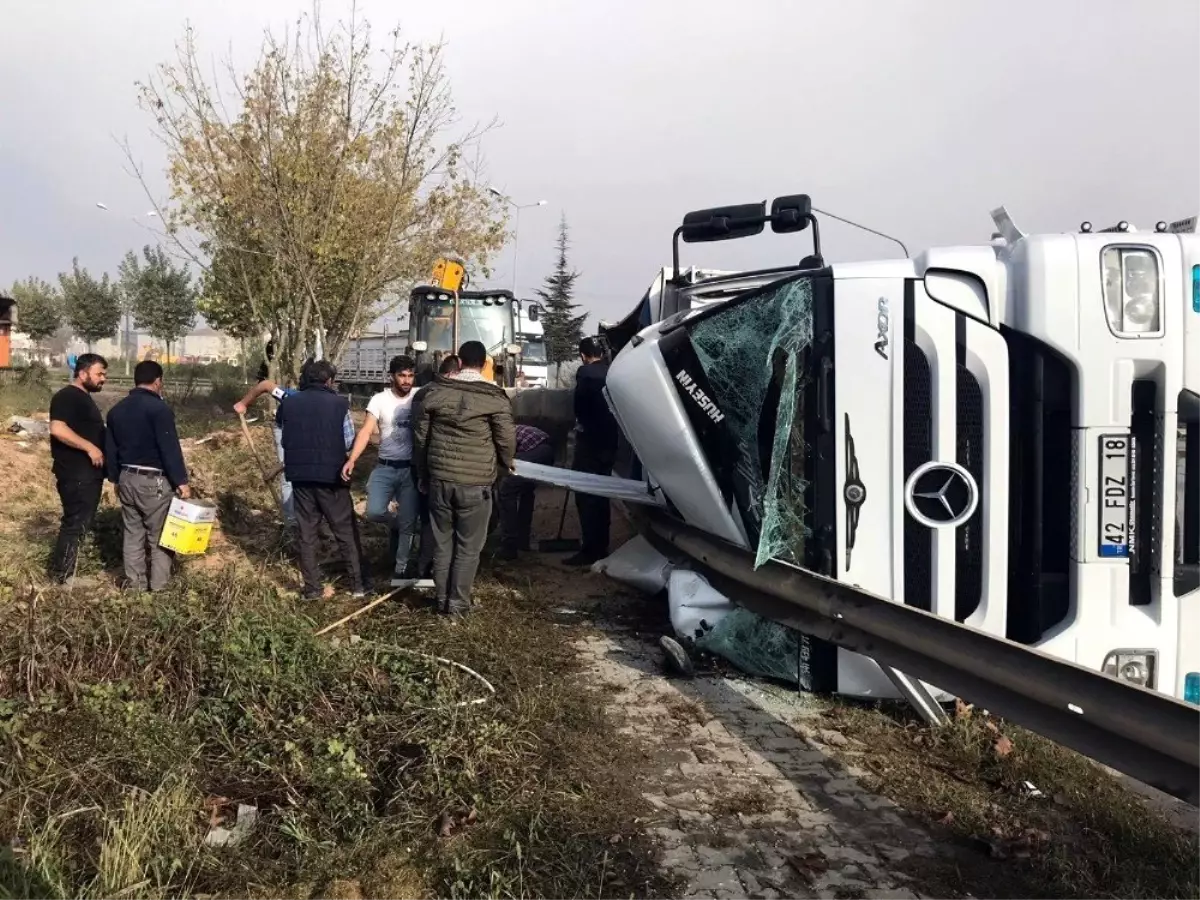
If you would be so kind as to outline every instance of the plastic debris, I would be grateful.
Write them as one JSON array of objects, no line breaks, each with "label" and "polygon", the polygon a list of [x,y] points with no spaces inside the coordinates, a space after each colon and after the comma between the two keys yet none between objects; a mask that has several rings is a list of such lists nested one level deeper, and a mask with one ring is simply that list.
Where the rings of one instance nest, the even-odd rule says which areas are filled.
[{"label": "plastic debris", "polygon": [[217,826],[210,829],[204,840],[204,845],[216,847],[236,846],[245,840],[250,834],[257,821],[259,812],[257,807],[246,804],[238,804],[236,823],[232,828]]},{"label": "plastic debris", "polygon": [[655,594],[665,589],[673,567],[672,563],[650,545],[640,534],[628,541],[607,557],[593,564],[592,571],[607,576],[636,588],[648,594]]},{"label": "plastic debris", "polygon": [[8,431],[13,434],[19,434],[37,437],[48,437],[50,433],[49,422],[18,416],[12,416],[8,423]]}]

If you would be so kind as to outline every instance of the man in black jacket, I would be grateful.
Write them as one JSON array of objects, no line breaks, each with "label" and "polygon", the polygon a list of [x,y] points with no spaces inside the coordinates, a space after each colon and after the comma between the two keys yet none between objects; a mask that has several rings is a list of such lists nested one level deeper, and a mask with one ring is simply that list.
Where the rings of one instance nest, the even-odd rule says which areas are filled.
[{"label": "man in black jacket", "polygon": [[137,590],[162,590],[170,580],[172,557],[158,544],[174,493],[185,499],[191,496],[186,469],[172,411],[162,398],[163,370],[159,363],[147,360],[134,366],[134,389],[112,408],[108,416],[106,461],[108,478],[115,484],[122,511],[124,568],[127,587]]},{"label": "man in black jacket", "polygon": [[[573,468],[578,471],[595,474],[611,475],[615,461],[618,435],[618,427],[603,393],[609,368],[602,346],[596,338],[588,337],[580,341],[579,352],[582,364],[577,373],[577,382],[574,394],[574,406],[576,422]],[[576,492],[575,496],[581,531],[581,551],[565,560],[563,564],[573,566],[588,566],[608,555],[610,535],[610,504],[609,499]]]},{"label": "man in black jacket", "polygon": [[[432,525],[427,494],[419,492],[419,520],[421,527],[417,568],[420,579],[431,579],[434,556]],[[456,376],[460,370],[461,366],[458,356],[454,354],[449,354],[444,357],[439,365],[438,374],[448,378]],[[433,383],[432,381],[415,390],[412,411],[412,421],[417,421],[425,395]],[[396,546],[391,546],[391,557],[395,556]]]},{"label": "man in black jacket", "polygon": [[300,390],[279,407],[278,420],[281,427],[286,479],[292,484],[301,569],[304,579],[305,599],[321,599],[324,595],[317,555],[320,522],[323,517],[331,529],[350,577],[354,596],[360,597],[365,594],[359,537],[348,480],[342,476],[349,448],[344,426],[349,402],[332,388],[335,371],[329,362],[320,360],[306,363],[302,372]]}]

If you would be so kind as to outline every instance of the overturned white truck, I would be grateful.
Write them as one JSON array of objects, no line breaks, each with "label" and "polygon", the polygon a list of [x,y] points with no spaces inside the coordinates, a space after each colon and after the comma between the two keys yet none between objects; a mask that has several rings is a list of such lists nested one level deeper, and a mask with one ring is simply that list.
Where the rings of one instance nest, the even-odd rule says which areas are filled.
[{"label": "overturned white truck", "polygon": [[[663,271],[632,314],[606,333],[616,355],[608,378],[608,399],[627,442],[618,475],[641,481],[680,519],[757,553],[758,562],[776,558],[1152,689],[1200,703],[1200,243],[1192,219],[1143,234],[1123,223],[1105,231],[1023,236],[1001,209],[992,215],[1000,231],[987,246],[934,248],[910,259],[825,265],[809,197],[690,212],[675,235],[674,266]],[[679,269],[679,244],[758,235],[768,223],[775,232],[811,231],[814,252],[798,265],[741,274]],[[875,662],[817,639],[802,637],[795,654],[804,688],[863,696],[896,696]],[[777,642],[750,652],[782,653],[788,642]]]}]

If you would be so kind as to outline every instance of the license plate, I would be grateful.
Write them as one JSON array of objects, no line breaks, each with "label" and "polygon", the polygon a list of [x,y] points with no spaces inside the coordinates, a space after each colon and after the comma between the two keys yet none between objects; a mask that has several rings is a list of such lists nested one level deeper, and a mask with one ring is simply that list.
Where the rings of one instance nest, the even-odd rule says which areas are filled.
[{"label": "license plate", "polygon": [[1098,554],[1101,558],[1126,559],[1130,556],[1134,543],[1131,510],[1134,499],[1132,476],[1132,461],[1135,450],[1132,436],[1125,434],[1099,436],[1100,459],[1098,493],[1100,500]]}]

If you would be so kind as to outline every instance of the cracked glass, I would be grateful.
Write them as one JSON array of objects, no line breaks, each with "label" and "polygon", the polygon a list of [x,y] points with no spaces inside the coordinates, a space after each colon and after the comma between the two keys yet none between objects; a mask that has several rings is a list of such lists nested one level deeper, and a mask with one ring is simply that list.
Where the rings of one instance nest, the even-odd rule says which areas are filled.
[{"label": "cracked glass", "polygon": [[726,415],[737,449],[736,469],[746,484],[749,518],[757,525],[756,568],[771,558],[802,565],[806,535],[804,500],[805,483],[798,473],[804,472],[803,387],[809,377],[806,366],[813,335],[813,297],[811,280],[803,278],[779,283],[754,296],[688,326],[690,339],[713,391]]}]

